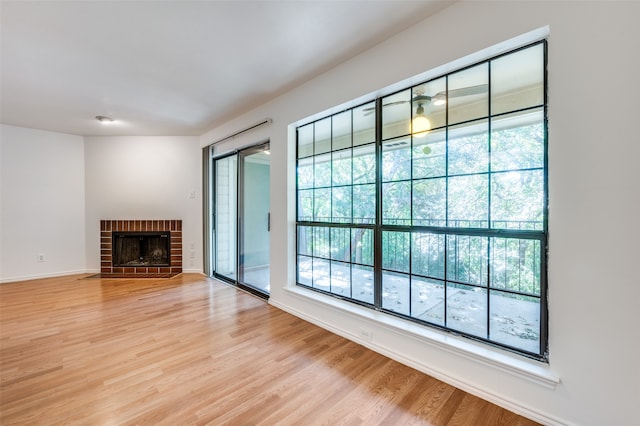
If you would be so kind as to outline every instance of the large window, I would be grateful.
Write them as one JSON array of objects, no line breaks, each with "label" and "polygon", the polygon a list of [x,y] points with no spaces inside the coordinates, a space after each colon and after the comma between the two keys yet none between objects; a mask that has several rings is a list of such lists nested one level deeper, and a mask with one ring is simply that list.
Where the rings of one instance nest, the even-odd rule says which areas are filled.
[{"label": "large window", "polygon": [[297,284],[424,324],[445,329],[542,359],[546,357],[546,271],[547,211],[545,42],[541,42],[482,62],[299,127],[297,131]]}]

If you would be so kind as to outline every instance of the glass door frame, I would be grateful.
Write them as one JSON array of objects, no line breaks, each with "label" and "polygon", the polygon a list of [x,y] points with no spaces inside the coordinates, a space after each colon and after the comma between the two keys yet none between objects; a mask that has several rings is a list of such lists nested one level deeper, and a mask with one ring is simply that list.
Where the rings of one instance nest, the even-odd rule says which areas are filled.
[{"label": "glass door frame", "polygon": [[[210,275],[214,277],[230,283],[235,283],[238,275],[238,192],[237,188],[238,172],[238,151],[233,151],[222,155],[211,158],[211,173],[210,177],[211,185],[210,199],[211,203],[211,222],[208,234],[210,239],[211,245],[210,259],[208,261],[210,265]],[[218,169],[217,162],[235,156],[236,158],[236,164],[234,178],[236,183],[234,208],[235,212],[233,220],[234,234],[233,242],[235,249],[233,255],[234,259],[235,277],[228,276],[218,272],[218,231],[218,212],[217,173]]]},{"label": "glass door frame", "polygon": [[[213,146],[208,146],[203,149],[205,176],[205,201],[203,205],[205,221],[204,234],[205,257],[204,261],[205,269],[205,274],[223,281],[265,299],[269,298],[269,293],[244,283],[241,280],[241,253],[241,228],[241,213],[243,193],[241,193],[242,177],[242,159],[248,155],[269,150],[271,142],[267,140],[218,155],[214,154]],[[235,252],[236,272],[234,278],[223,275],[216,270],[218,253],[217,242],[217,196],[216,189],[217,179],[216,175],[217,171],[216,161],[236,155],[237,156],[236,169],[236,185]]]}]

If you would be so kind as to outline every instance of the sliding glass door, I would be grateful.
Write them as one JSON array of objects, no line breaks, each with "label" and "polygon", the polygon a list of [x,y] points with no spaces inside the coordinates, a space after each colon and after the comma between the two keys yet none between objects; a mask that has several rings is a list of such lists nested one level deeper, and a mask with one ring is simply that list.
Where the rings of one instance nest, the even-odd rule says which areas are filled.
[{"label": "sliding glass door", "polygon": [[270,179],[270,153],[267,145],[263,145],[245,150],[240,153],[240,198],[240,235],[239,282],[263,292],[269,293],[269,268],[270,254],[269,250],[270,214],[270,201],[269,197]]},{"label": "sliding glass door", "polygon": [[215,201],[214,226],[213,230],[215,245],[213,266],[216,274],[235,281],[237,277],[237,161],[238,155],[233,155],[214,160],[214,195]]},{"label": "sliding glass door", "polygon": [[213,180],[211,234],[212,243],[209,263],[212,267],[211,275],[221,278],[245,289],[263,296],[268,296],[270,290],[269,275],[270,254],[269,250],[270,214],[270,160],[269,143],[244,149],[222,157],[213,158],[211,176]]}]

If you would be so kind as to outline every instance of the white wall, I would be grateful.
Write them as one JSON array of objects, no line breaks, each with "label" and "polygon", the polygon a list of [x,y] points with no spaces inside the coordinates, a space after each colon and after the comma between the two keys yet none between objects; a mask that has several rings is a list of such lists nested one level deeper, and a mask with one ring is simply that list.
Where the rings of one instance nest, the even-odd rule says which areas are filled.
[{"label": "white wall", "polygon": [[[1,125],[0,130],[0,184],[1,204],[0,227],[0,283],[40,277],[79,273],[85,271],[84,256],[85,251],[84,228],[84,148],[82,137],[72,135]],[[44,255],[44,261],[37,260],[39,255]]]},{"label": "white wall", "polygon": [[101,219],[181,219],[183,223],[183,271],[188,272],[202,272],[202,171],[201,152],[198,137],[85,137],[86,198],[86,263],[88,270],[99,271],[100,267],[99,240]]},{"label": "white wall", "polygon": [[[268,116],[274,122],[220,145],[219,152],[261,140],[270,139],[272,156],[271,179],[272,223],[271,242],[271,303],[357,341],[361,326],[372,330],[373,340],[360,342],[392,357],[546,424],[625,425],[637,422],[637,406],[640,401],[640,348],[636,315],[640,284],[637,269],[640,235],[640,201],[638,196],[640,145],[636,124],[640,94],[638,53],[640,2],[457,2],[449,8],[288,93],[214,129],[200,137],[203,146]],[[549,47],[549,256],[550,362],[548,368],[455,337],[434,332],[422,333],[405,324],[391,325],[379,321],[380,314],[332,308],[335,303],[301,295],[294,288],[294,172],[292,124],[304,118],[509,39],[546,25],[550,26]],[[558,384],[536,378],[561,378]]]}]

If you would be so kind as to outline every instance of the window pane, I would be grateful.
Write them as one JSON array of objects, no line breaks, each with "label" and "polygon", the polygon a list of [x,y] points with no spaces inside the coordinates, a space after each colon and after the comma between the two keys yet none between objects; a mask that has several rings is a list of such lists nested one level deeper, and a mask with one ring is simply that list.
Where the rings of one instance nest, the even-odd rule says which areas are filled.
[{"label": "window pane", "polygon": [[354,148],[353,153],[353,184],[364,183],[374,183],[376,179],[376,168],[375,149],[375,145],[371,144],[357,148]]},{"label": "window pane", "polygon": [[313,124],[309,124],[298,128],[298,158],[307,157],[313,155]]},{"label": "window pane", "polygon": [[314,152],[316,155],[319,154],[326,153],[331,151],[331,117],[327,117],[314,123]]},{"label": "window pane", "polygon": [[490,298],[491,313],[490,322],[490,340],[535,353],[540,353],[540,298],[530,297],[505,293],[497,291],[490,291]]},{"label": "window pane", "polygon": [[446,78],[443,77],[417,86],[413,87],[413,107],[412,111],[415,116],[419,107],[422,106],[424,114],[430,122],[431,130],[446,125]]},{"label": "window pane", "polygon": [[330,275],[331,283],[331,291],[332,293],[347,297],[351,297],[351,286],[350,265],[347,263],[332,261],[331,264],[331,271]]},{"label": "window pane", "polygon": [[313,266],[312,287],[320,289],[326,291],[330,291],[330,262],[327,260],[317,258],[313,258],[312,261]]},{"label": "window pane", "polygon": [[413,180],[413,201],[412,205],[413,211],[413,226],[446,226],[446,178],[437,178],[435,179]]},{"label": "window pane", "polygon": [[312,286],[312,276],[313,278],[312,269],[312,258],[305,256],[298,256],[297,263],[297,282],[304,285]]},{"label": "window pane", "polygon": [[371,143],[375,141],[375,101],[353,109],[353,146],[356,146]]},{"label": "window pane", "polygon": [[385,309],[406,315],[410,315],[410,307],[409,303],[410,299],[409,292],[410,292],[409,279],[409,275],[384,271],[382,278],[382,308]]},{"label": "window pane", "polygon": [[350,261],[350,229],[346,228],[330,228],[331,245],[330,256],[332,260]]},{"label": "window pane", "polygon": [[322,189],[317,189],[313,190],[314,194],[313,213],[313,220],[317,221],[326,222],[331,221],[331,188],[326,188]]},{"label": "window pane", "polygon": [[298,162],[297,174],[298,178],[298,188],[302,189],[311,188],[313,187],[313,174],[314,168],[313,163],[313,159],[311,156],[310,158],[300,159]]},{"label": "window pane", "polygon": [[492,114],[498,114],[524,108],[540,105],[544,102],[544,65],[543,44],[537,45],[502,57],[491,61],[491,87],[492,95],[491,102]]},{"label": "window pane", "polygon": [[491,165],[492,171],[511,170],[530,168],[542,168],[544,164],[544,126],[542,109],[529,112],[509,115],[492,120],[491,147]]},{"label": "window pane", "polygon": [[448,227],[471,227],[486,228],[488,225],[488,180],[487,175],[473,175],[465,176],[453,177],[449,179],[448,196]]},{"label": "window pane", "polygon": [[313,192],[315,192],[312,189],[308,190],[298,190],[298,221],[309,221],[313,220]]},{"label": "window pane", "polygon": [[492,207],[491,214],[493,228],[530,230],[543,230],[544,180],[543,170],[530,170],[528,171],[494,173],[491,177]]},{"label": "window pane", "polygon": [[491,281],[491,287],[540,296],[540,241],[514,238],[490,238],[491,250],[491,262],[490,267]]},{"label": "window pane", "polygon": [[332,119],[332,150],[337,150],[351,147],[351,137],[352,131],[351,114],[351,110],[350,110],[334,115]]},{"label": "window pane", "polygon": [[382,216],[382,220],[383,224],[400,225],[406,225],[410,224],[411,218],[411,181],[401,182],[384,183],[382,186],[382,205],[383,209]]},{"label": "window pane", "polygon": [[351,149],[345,149],[347,150],[336,151],[332,152],[332,185],[351,185]]},{"label": "window pane", "polygon": [[351,206],[352,208],[351,196],[352,186],[348,186],[344,187],[336,187],[332,188],[332,222],[345,223],[351,222]]},{"label": "window pane", "polygon": [[488,123],[485,119],[481,121],[468,124],[461,126],[451,127],[449,131],[448,152],[449,175],[464,174],[486,172],[488,169],[488,146],[489,142],[488,133]]},{"label": "window pane", "polygon": [[404,138],[383,142],[382,151],[383,149],[382,160],[382,181],[393,181],[411,179],[411,150],[410,139]]},{"label": "window pane", "polygon": [[414,179],[419,178],[445,176],[446,172],[446,152],[445,139],[446,131],[430,131],[426,136],[421,138],[413,137],[412,160],[412,176]]},{"label": "window pane", "polygon": [[385,269],[403,272],[409,272],[409,265],[410,243],[409,238],[410,234],[406,232],[383,231],[382,234],[382,268]]},{"label": "window pane", "polygon": [[487,243],[487,237],[481,237],[458,235],[447,235],[447,265],[446,276],[447,280],[457,281],[465,283],[486,286],[487,284],[487,256],[488,252]]},{"label": "window pane", "polygon": [[449,124],[453,124],[461,122],[483,118],[488,116],[488,64],[484,63],[479,65],[450,75],[448,79],[448,120]]},{"label": "window pane", "polygon": [[404,90],[402,92],[382,98],[382,136],[383,140],[405,135],[409,134],[411,116],[411,90]]},{"label": "window pane", "polygon": [[355,229],[351,229],[351,262],[368,265],[373,265],[374,258],[373,253],[373,229],[368,229],[359,228]]},{"label": "window pane", "polygon": [[356,265],[352,265],[352,297],[357,300],[372,304],[374,303],[373,272],[373,267]]},{"label": "window pane", "polygon": [[331,185],[331,154],[325,154],[325,155],[314,156],[314,185],[316,188],[323,187],[327,187]]},{"label": "window pane", "polygon": [[305,226],[298,226],[297,239],[297,246],[298,254],[301,254],[311,256],[313,253],[312,249],[313,247],[313,228]]},{"label": "window pane", "polygon": [[445,238],[443,234],[437,234],[414,232],[412,235],[412,243],[411,250],[412,256],[411,273],[436,278],[444,278]]},{"label": "window pane", "polygon": [[487,338],[487,290],[480,288],[462,285],[447,284],[447,310],[446,323],[447,327],[480,337]]},{"label": "window pane", "polygon": [[359,223],[371,224],[375,223],[375,184],[369,184],[367,185],[353,185],[353,223]]},{"label": "window pane", "polygon": [[315,257],[330,258],[330,234],[329,232],[330,228],[324,227],[313,227],[313,256]]},{"label": "window pane", "polygon": [[442,281],[413,276],[411,278],[411,316],[418,319],[442,326],[444,325],[444,282]]}]

